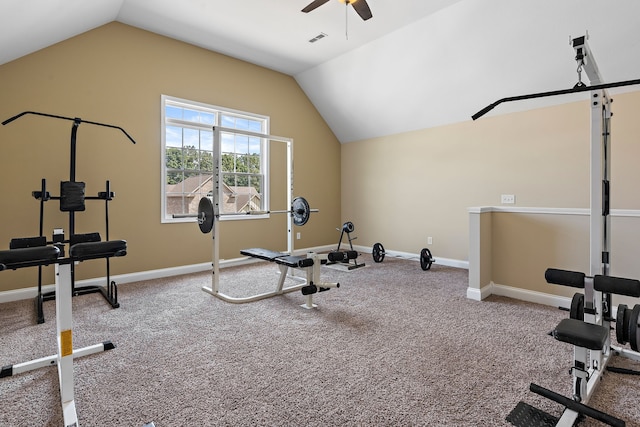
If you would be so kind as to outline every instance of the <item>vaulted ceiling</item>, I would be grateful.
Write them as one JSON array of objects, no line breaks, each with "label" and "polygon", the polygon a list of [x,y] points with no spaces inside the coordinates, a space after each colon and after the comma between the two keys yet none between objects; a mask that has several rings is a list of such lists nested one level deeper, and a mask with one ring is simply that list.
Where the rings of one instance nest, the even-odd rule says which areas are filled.
[{"label": "vaulted ceiling", "polygon": [[[342,143],[471,120],[469,116],[499,98],[573,87],[578,79],[570,38],[588,34],[590,46],[605,82],[640,79],[640,3],[636,0],[481,0],[367,0],[374,17],[364,21],[342,0],[331,0],[309,13],[300,12],[312,0],[90,0],[1,0],[0,27],[0,65],[112,21],[118,21],[231,56],[293,76]],[[501,105],[492,115],[585,98],[584,94]],[[640,90],[637,85],[612,91]],[[326,35],[312,43],[311,39],[322,34]]]}]

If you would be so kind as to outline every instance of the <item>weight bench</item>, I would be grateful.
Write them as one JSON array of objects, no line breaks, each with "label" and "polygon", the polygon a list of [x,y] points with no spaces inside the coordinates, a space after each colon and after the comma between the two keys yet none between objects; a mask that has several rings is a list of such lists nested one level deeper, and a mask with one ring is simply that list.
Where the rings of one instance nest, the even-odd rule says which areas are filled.
[{"label": "weight bench", "polygon": [[[245,256],[275,263],[279,267],[280,275],[274,291],[259,294],[247,297],[232,297],[222,293],[218,290],[211,293],[224,301],[235,303],[240,303],[251,302],[282,294],[300,290],[307,298],[306,303],[301,306],[308,309],[318,307],[312,302],[313,295],[319,292],[325,291],[333,287],[338,288],[340,283],[325,283],[320,281],[320,269],[321,265],[327,262],[328,255],[322,255],[311,252],[304,256],[293,256],[287,253],[258,248],[243,249],[239,252]],[[306,276],[306,280],[289,274],[289,268],[300,269],[305,270]],[[300,282],[285,288],[284,283],[287,276]],[[345,255],[340,254],[341,257]]]},{"label": "weight bench", "polygon": [[126,255],[126,241],[122,240],[78,243],[70,247],[68,258],[60,258],[61,252],[60,248],[56,246],[38,246],[4,250],[0,251],[0,271],[7,270],[15,270],[21,268],[54,264],[56,269],[55,291],[57,296],[56,303],[57,353],[51,356],[45,357],[22,363],[3,366],[0,372],[0,378],[8,377],[43,367],[50,366],[57,366],[58,370],[61,403],[64,420],[64,426],[78,427],[78,420],[74,396],[74,383],[73,360],[76,358],[112,349],[116,347],[109,341],[78,349],[73,349],[72,292],[71,265],[75,262],[81,262],[85,260],[101,258],[107,258]]}]

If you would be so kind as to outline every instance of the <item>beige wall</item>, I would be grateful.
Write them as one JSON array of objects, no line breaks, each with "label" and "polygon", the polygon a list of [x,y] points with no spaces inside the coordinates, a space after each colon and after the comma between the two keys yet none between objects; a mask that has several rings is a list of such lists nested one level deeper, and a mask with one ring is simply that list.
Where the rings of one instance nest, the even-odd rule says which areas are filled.
[{"label": "beige wall", "polygon": [[506,285],[522,289],[570,297],[578,290],[568,287],[547,284],[544,278],[544,274],[547,268],[554,268],[589,273],[589,215],[562,215],[507,213],[498,213],[494,212],[491,216],[492,225],[491,264],[492,281],[497,284]]},{"label": "beige wall", "polygon": [[[353,221],[358,231],[358,244],[368,246],[381,241],[386,249],[415,253],[427,245],[427,236],[433,237],[433,244],[429,246],[435,258],[468,259],[469,226],[468,207],[500,205],[500,194],[516,194],[516,206],[568,208],[589,208],[589,162],[590,114],[588,103],[584,101],[525,112],[493,116],[446,126],[350,143],[342,145],[342,219]],[[640,156],[640,121],[637,116],[640,99],[640,92],[615,95],[612,152],[612,209],[640,209],[637,185],[640,180],[640,168],[636,165]]]},{"label": "beige wall", "polygon": [[[84,124],[79,127],[77,180],[86,182],[88,196],[103,191],[105,180],[110,180],[116,196],[110,206],[110,237],[127,239],[130,254],[111,263],[112,275],[211,262],[211,237],[202,235],[195,224],[160,224],[161,177],[160,162],[160,94],[271,116],[271,134],[294,138],[294,194],[306,197],[312,207],[320,209],[303,228],[296,227],[303,237],[295,242],[295,248],[334,244],[338,237],[334,229],[340,225],[340,144],[292,77],[115,22],[0,66],[0,119],[4,120],[23,111],[35,111],[119,125],[126,129],[138,143],[134,146],[119,131]],[[26,116],[8,125],[0,127],[0,142],[2,146],[0,192],[3,207],[0,211],[0,248],[6,249],[11,238],[38,235],[38,202],[29,195],[39,188],[41,179],[46,177],[51,195],[59,195],[59,181],[69,179],[69,142],[71,122],[31,116]],[[258,247],[286,250],[284,214],[270,220],[226,221],[221,224],[221,258],[237,258],[241,248]],[[104,203],[87,200],[87,211],[77,215],[76,232],[104,231]],[[0,291],[35,286],[36,272],[36,268],[0,273]],[[45,204],[45,234],[50,237],[53,227],[67,228],[67,216],[59,212],[57,200]],[[104,262],[92,261],[78,267],[79,278],[104,276]],[[285,186],[272,187],[272,209],[286,209]],[[47,267],[45,283],[52,283],[52,269]]]},{"label": "beige wall", "polygon": [[[490,265],[484,264],[477,259],[470,259],[469,287],[480,293],[470,296],[477,299],[494,292],[533,300],[537,300],[535,293],[550,294],[568,298],[580,290],[574,288],[546,283],[544,275],[547,268],[556,268],[590,274],[589,259],[590,245],[588,209],[545,209],[538,213],[531,209],[514,210],[507,212],[501,211],[497,208],[483,208],[481,215],[473,212],[469,215],[476,223],[471,226],[471,242],[478,241],[482,243],[482,248],[475,246],[469,252],[479,259],[490,258]],[[637,255],[640,251],[640,210],[631,212],[615,211],[611,213],[610,275],[619,277],[640,278],[640,265],[637,261]],[[637,299],[614,295],[613,304],[624,303],[631,306],[637,303]],[[494,284],[518,289],[491,288]]]}]

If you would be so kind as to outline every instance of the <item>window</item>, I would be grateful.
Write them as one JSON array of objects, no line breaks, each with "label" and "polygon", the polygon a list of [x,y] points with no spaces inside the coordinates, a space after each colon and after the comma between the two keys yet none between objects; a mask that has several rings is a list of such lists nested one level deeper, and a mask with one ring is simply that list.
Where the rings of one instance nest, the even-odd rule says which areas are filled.
[{"label": "window", "polygon": [[[253,134],[267,134],[269,121],[266,117],[170,97],[162,95],[162,222],[181,222],[194,220],[181,217],[177,218],[173,215],[197,214],[199,201],[203,197],[212,197],[215,189],[214,168],[219,156],[221,161],[220,176],[221,195],[220,202],[221,212],[226,214],[243,213],[252,210],[267,210],[268,179],[266,161],[268,144],[264,139]],[[224,128],[220,135],[220,153],[214,153],[214,126]],[[247,218],[245,214],[234,218]],[[238,129],[238,133],[229,129]]]}]

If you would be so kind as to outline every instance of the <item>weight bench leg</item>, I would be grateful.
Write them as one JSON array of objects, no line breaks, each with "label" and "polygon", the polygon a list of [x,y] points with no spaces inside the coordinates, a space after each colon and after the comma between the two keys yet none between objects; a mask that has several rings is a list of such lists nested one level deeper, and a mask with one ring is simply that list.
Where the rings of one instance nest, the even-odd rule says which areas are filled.
[{"label": "weight bench leg", "polygon": [[[319,278],[320,261],[321,260],[314,256],[316,255],[311,253],[307,255],[314,258],[314,264],[310,267],[305,268],[306,276],[306,284],[309,285],[316,282],[315,281],[316,274]],[[310,309],[317,308],[317,305],[313,303],[313,294],[308,294],[310,295],[306,295],[306,302],[300,306],[306,309]]]},{"label": "weight bench leg", "polygon": [[276,290],[276,294],[281,294],[283,290],[284,284],[288,271],[289,267],[283,264],[278,264],[278,265],[280,272],[280,276],[277,285]]},{"label": "weight bench leg", "polygon": [[300,306],[306,309],[310,309],[317,308],[317,305],[313,303],[313,294],[311,294],[306,296],[306,300],[305,304],[303,304]]}]

